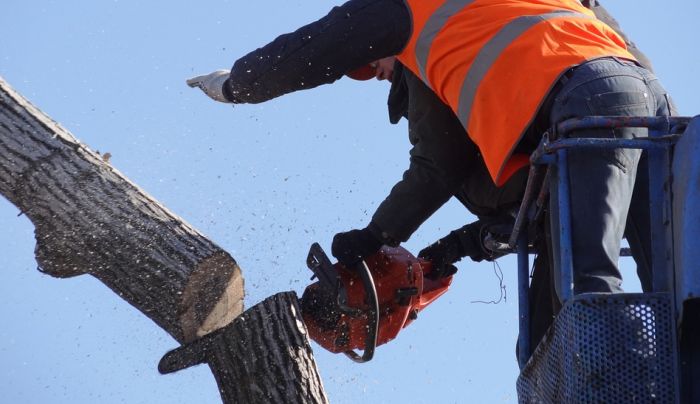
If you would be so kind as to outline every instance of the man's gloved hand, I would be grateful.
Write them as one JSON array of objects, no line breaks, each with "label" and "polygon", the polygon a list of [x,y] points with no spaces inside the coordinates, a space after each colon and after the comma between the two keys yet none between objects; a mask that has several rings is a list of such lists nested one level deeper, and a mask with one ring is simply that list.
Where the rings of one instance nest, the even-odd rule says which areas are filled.
[{"label": "man's gloved hand", "polygon": [[360,230],[357,229],[346,232],[336,234],[333,239],[331,249],[332,255],[337,258],[339,262],[352,271],[359,262],[379,251],[383,243],[368,227]]},{"label": "man's gloved hand", "polygon": [[453,264],[458,261],[464,256],[461,242],[456,232],[452,232],[448,235],[420,251],[418,257],[426,260],[432,262],[432,270],[425,277],[434,280],[450,276],[456,273],[457,269]]},{"label": "man's gloved hand", "polygon": [[214,100],[225,103],[232,103],[224,95],[223,87],[226,80],[229,78],[230,72],[226,70],[218,70],[212,73],[191,78],[187,80],[187,84],[191,87],[198,87],[208,96]]},{"label": "man's gloved hand", "polygon": [[452,264],[467,256],[476,262],[487,260],[491,261],[505,254],[487,249],[484,245],[484,237],[490,236],[495,237],[508,237],[512,229],[513,217],[503,216],[505,217],[485,217],[451,232],[445,237],[432,244],[419,252],[419,257],[432,262],[433,268],[428,277],[434,279],[445,277],[453,274],[458,270]]}]

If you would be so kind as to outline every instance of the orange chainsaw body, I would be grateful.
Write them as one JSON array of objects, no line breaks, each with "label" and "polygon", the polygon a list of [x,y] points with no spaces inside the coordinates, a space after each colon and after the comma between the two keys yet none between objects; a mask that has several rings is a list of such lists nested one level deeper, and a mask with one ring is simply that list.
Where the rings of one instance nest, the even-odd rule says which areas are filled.
[{"label": "orange chainsaw body", "polygon": [[[452,281],[452,276],[436,280],[426,278],[432,267],[430,262],[415,257],[402,247],[393,248],[384,246],[379,252],[365,260],[375,286],[379,308],[376,347],[394,339],[400,331],[414,320],[419,312],[447,291]],[[344,267],[339,263],[335,263],[332,270],[337,274],[337,289],[331,290],[321,282],[317,282],[307,287],[302,298],[302,314],[311,338],[324,348],[335,353],[366,349],[371,310],[367,296],[366,286],[356,271]]]}]

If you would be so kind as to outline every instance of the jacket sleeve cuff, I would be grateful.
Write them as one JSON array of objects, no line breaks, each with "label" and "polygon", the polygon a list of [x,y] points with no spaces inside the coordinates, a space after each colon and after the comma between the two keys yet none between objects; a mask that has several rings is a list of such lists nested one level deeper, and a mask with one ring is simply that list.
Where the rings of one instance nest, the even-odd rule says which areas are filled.
[{"label": "jacket sleeve cuff", "polygon": [[225,99],[232,103],[240,103],[231,91],[230,78],[224,82],[222,89],[222,93]]},{"label": "jacket sleeve cuff", "polygon": [[376,238],[382,242],[382,245],[386,245],[392,247],[396,247],[400,245],[400,241],[396,239],[389,234],[385,232],[372,220],[367,227],[368,231]]}]

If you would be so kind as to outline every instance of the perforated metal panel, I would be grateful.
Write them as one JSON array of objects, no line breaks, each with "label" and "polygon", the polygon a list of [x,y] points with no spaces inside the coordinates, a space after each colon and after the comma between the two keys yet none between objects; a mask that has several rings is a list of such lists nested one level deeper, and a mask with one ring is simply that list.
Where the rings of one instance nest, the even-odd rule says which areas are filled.
[{"label": "perforated metal panel", "polygon": [[517,381],[519,403],[678,403],[677,354],[671,298],[666,294],[648,294],[578,295],[563,308],[545,337],[536,349]]}]

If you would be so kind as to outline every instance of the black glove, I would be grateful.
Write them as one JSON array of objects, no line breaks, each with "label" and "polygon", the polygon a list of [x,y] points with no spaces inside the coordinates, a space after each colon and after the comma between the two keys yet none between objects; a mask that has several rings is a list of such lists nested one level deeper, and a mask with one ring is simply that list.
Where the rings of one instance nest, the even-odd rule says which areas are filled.
[{"label": "black glove", "polygon": [[426,276],[431,279],[436,279],[448,276],[457,272],[457,268],[453,264],[462,258],[468,256],[474,261],[491,260],[498,258],[504,254],[488,250],[484,245],[483,238],[490,234],[497,239],[505,237],[506,242],[512,228],[512,217],[485,217],[451,232],[445,237],[432,244],[419,252],[419,257],[432,262],[433,270]]},{"label": "black glove", "polygon": [[432,262],[432,270],[425,277],[434,280],[450,276],[456,273],[457,269],[453,264],[458,261],[463,257],[461,242],[455,230],[447,236],[441,239],[420,251],[418,257]]},{"label": "black glove", "polygon": [[359,262],[379,251],[383,243],[368,227],[360,230],[357,229],[346,232],[336,234],[333,239],[331,250],[333,256],[337,258],[339,262],[349,269],[354,269]]},{"label": "black glove", "polygon": [[457,262],[462,258],[468,256],[474,261],[478,262],[489,258],[483,246],[481,238],[485,223],[481,219],[451,232],[445,237],[432,244],[419,252],[419,257],[432,262],[433,268],[427,277],[430,279],[437,279],[452,275],[457,272],[457,268],[453,264]]}]

